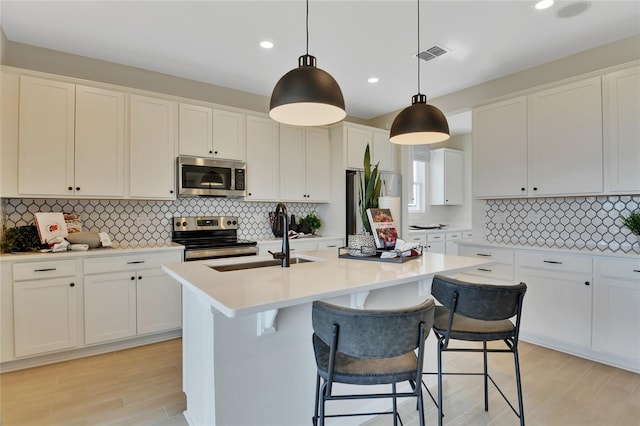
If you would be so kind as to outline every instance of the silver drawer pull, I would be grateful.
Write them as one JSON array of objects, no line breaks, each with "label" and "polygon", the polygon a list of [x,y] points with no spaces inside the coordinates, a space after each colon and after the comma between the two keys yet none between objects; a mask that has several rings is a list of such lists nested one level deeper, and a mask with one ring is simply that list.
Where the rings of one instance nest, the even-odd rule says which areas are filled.
[{"label": "silver drawer pull", "polygon": [[45,268],[41,269],[35,269],[34,272],[41,272],[54,271],[58,268]]},{"label": "silver drawer pull", "polygon": [[490,269],[482,268],[478,268],[479,271],[488,272],[492,272],[492,270]]},{"label": "silver drawer pull", "polygon": [[552,261],[544,260],[543,263],[556,264],[562,264],[562,262],[558,261]]},{"label": "silver drawer pull", "polygon": [[132,261],[126,263],[128,264],[141,264],[146,262],[143,260],[139,260],[141,261]]},{"label": "silver drawer pull", "polygon": [[634,269],[633,272],[637,272],[640,273],[640,269]]},{"label": "silver drawer pull", "polygon": [[475,254],[478,256],[486,257],[490,257],[492,256],[491,254],[477,253]]}]

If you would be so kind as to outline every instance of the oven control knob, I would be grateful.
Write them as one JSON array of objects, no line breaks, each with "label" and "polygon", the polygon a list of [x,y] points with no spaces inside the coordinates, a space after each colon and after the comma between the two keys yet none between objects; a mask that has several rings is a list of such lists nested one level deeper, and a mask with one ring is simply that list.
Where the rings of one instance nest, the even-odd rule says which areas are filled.
[{"label": "oven control knob", "polygon": [[183,223],[182,221],[182,226],[185,227],[187,226],[187,222],[185,220]]},{"label": "oven control knob", "polygon": [[229,225],[231,225],[232,222],[229,220],[227,220],[226,224]]},{"label": "oven control knob", "polygon": [[177,221],[179,222],[176,222],[176,226],[178,227],[181,226],[181,222]]},{"label": "oven control knob", "polygon": [[237,223],[238,222],[234,220],[233,223],[233,225],[236,225]]}]

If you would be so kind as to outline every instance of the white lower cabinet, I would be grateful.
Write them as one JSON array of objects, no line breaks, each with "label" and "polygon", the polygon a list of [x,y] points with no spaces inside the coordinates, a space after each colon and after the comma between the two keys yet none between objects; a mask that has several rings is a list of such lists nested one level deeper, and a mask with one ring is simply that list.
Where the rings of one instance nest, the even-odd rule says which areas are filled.
[{"label": "white lower cabinet", "polygon": [[135,273],[124,272],[85,276],[84,306],[85,310],[84,322],[85,334],[85,344],[95,344],[130,337],[136,335],[136,280]]},{"label": "white lower cabinet", "polygon": [[566,344],[589,348],[591,344],[592,292],[592,261],[591,257],[539,252],[518,251],[517,256],[517,280],[527,283],[527,290],[524,300],[521,327],[522,333],[554,340],[561,344]]},{"label": "white lower cabinet", "polygon": [[84,260],[85,280],[84,304],[85,308],[85,344],[95,344],[155,332],[170,330],[181,327],[181,285],[165,274],[159,267],[164,263],[176,263],[181,261],[180,253],[160,253],[154,254],[115,256]]},{"label": "white lower cabinet", "polygon": [[430,252],[437,253],[445,254],[446,249],[445,232],[439,233],[427,234],[427,240],[426,251]]},{"label": "white lower cabinet", "polygon": [[640,362],[640,333],[638,329],[640,322],[640,259],[596,259],[595,264],[593,319],[593,348],[628,360],[638,366]]},{"label": "white lower cabinet", "polygon": [[[299,251],[306,251],[328,249],[335,248],[337,253],[338,248],[344,246],[344,239],[340,238],[320,237],[321,238],[295,239],[289,240],[290,245],[290,249],[292,252]],[[276,252],[280,252],[282,247],[282,240],[269,240],[267,241],[259,241],[258,244],[259,255],[269,254],[269,251]]]},{"label": "white lower cabinet", "polygon": [[496,261],[497,263],[474,270],[470,270],[458,275],[460,279],[472,282],[503,285],[514,284],[514,249],[498,248],[460,244],[458,251],[458,255],[468,257],[476,257]]},{"label": "white lower cabinet", "polygon": [[[78,345],[78,321],[80,309],[78,302],[82,279],[77,273],[76,262],[72,260],[63,260],[58,262],[52,261],[15,263],[12,267],[13,284],[3,282],[3,285],[12,285],[13,299],[13,342],[6,341],[6,330],[3,330],[2,345],[14,343],[14,357],[21,357],[40,354],[74,348]],[[3,304],[2,310],[9,308]]]},{"label": "white lower cabinet", "polygon": [[77,321],[78,315],[76,282],[78,277],[68,277],[64,278],[14,282],[14,305],[15,357],[39,354],[73,348],[78,345],[77,330]]}]

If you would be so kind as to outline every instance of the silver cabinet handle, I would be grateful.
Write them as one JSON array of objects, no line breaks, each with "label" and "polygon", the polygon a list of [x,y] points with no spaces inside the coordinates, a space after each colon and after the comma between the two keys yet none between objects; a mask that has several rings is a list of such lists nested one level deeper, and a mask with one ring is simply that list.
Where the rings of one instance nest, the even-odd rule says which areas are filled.
[{"label": "silver cabinet handle", "polygon": [[491,269],[482,268],[478,268],[479,271],[489,272],[493,272],[492,271]]},{"label": "silver cabinet handle", "polygon": [[543,263],[556,264],[562,264],[562,262],[558,261],[552,261],[544,260]]},{"label": "silver cabinet handle", "polygon": [[34,272],[41,272],[54,271],[58,268],[45,268],[41,269],[35,269]]},{"label": "silver cabinet handle", "polygon": [[485,257],[489,257],[493,256],[491,254],[477,253],[475,254],[478,256]]},{"label": "silver cabinet handle", "polygon": [[139,260],[141,261],[132,261],[126,263],[128,264],[141,264],[146,262],[143,260]]}]

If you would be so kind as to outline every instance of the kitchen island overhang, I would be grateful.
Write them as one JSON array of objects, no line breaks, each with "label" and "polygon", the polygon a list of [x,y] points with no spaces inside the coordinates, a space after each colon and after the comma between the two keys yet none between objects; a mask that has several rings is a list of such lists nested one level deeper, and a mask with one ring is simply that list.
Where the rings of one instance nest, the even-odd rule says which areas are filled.
[{"label": "kitchen island overhang", "polygon": [[[187,397],[185,416],[190,425],[292,425],[309,424],[313,412],[316,370],[311,343],[311,304],[315,299],[354,307],[387,308],[414,305],[430,296],[431,278],[437,274],[452,274],[489,265],[494,262],[482,259],[427,253],[418,258],[401,263],[365,261],[339,258],[335,250],[306,251],[295,256],[311,258],[315,261],[282,268],[278,266],[224,272],[216,271],[212,266],[234,263],[254,262],[265,257],[226,259],[166,265],[162,268],[183,285],[183,387]],[[339,424],[359,424],[367,419],[352,417]],[[371,401],[378,404],[375,408],[389,401]],[[427,354],[427,362],[432,362],[434,357]],[[353,405],[363,401],[351,401]]]}]

